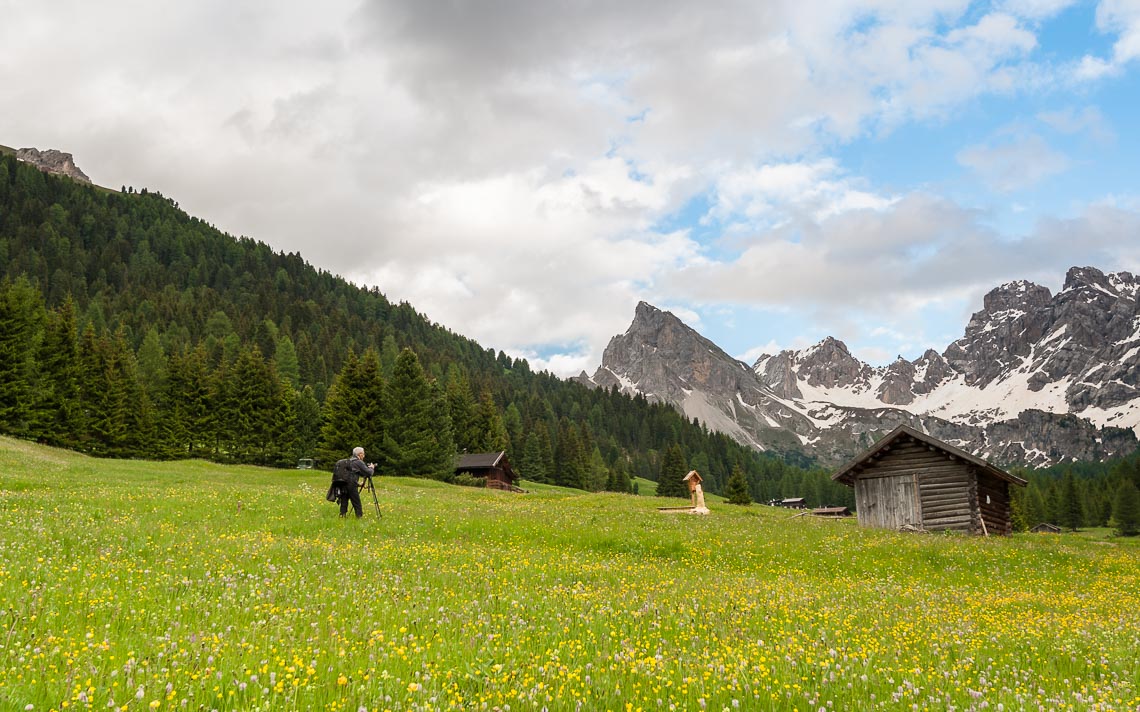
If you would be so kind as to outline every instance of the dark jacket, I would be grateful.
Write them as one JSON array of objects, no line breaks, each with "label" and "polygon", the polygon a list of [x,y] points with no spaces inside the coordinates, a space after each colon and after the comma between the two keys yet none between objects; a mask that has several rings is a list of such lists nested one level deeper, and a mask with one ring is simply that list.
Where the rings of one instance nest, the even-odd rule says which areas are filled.
[{"label": "dark jacket", "polygon": [[369,477],[373,475],[374,469],[358,458],[352,457],[352,458],[339,460],[334,468],[333,479],[334,482],[356,484],[360,477]]}]

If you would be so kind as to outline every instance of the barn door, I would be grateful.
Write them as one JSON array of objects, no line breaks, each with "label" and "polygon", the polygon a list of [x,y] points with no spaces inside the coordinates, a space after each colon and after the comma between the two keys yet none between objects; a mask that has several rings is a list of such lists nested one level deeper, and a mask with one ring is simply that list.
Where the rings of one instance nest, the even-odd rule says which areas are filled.
[{"label": "barn door", "polygon": [[908,475],[897,478],[898,494],[897,522],[895,528],[911,528],[922,529],[922,515],[917,475]]}]

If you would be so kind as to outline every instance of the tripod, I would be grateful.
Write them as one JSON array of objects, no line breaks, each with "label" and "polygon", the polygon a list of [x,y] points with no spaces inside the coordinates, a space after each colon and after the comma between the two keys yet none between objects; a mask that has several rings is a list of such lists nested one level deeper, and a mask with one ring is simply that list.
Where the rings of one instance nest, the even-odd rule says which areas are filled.
[{"label": "tripod", "polygon": [[362,482],[358,483],[358,488],[361,492],[366,490],[371,492],[378,518],[382,518],[375,489],[373,484],[373,480],[372,476],[361,476]]}]

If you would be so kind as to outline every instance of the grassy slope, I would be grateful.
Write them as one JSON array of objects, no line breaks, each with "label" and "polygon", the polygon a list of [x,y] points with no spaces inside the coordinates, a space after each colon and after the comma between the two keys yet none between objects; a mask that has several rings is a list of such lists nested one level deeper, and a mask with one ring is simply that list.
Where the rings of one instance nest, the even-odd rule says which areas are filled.
[{"label": "grassy slope", "polygon": [[276,471],[193,462],[105,461],[0,437],[0,643],[0,709],[108,708],[185,709],[438,709],[511,705],[513,709],[614,709],[701,708],[820,709],[972,706],[983,700],[1009,708],[1136,707],[1140,676],[1133,652],[1140,647],[1140,546],[1068,536],[1020,536],[1002,539],[910,535],[858,529],[853,522],[790,518],[786,510],[713,504],[710,517],[659,514],[655,507],[677,501],[536,487],[527,495],[512,495],[417,480],[379,478],[382,518],[342,521],[323,497],[329,475],[312,471]]}]

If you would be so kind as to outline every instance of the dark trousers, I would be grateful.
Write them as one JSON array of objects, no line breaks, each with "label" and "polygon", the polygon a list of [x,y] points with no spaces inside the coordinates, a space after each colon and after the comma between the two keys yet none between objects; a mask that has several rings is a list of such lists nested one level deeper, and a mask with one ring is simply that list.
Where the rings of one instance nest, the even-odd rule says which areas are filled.
[{"label": "dark trousers", "polygon": [[356,518],[362,518],[362,505],[357,484],[341,482],[339,483],[340,493],[338,498],[340,509],[340,516],[346,516],[349,502],[351,501]]}]

